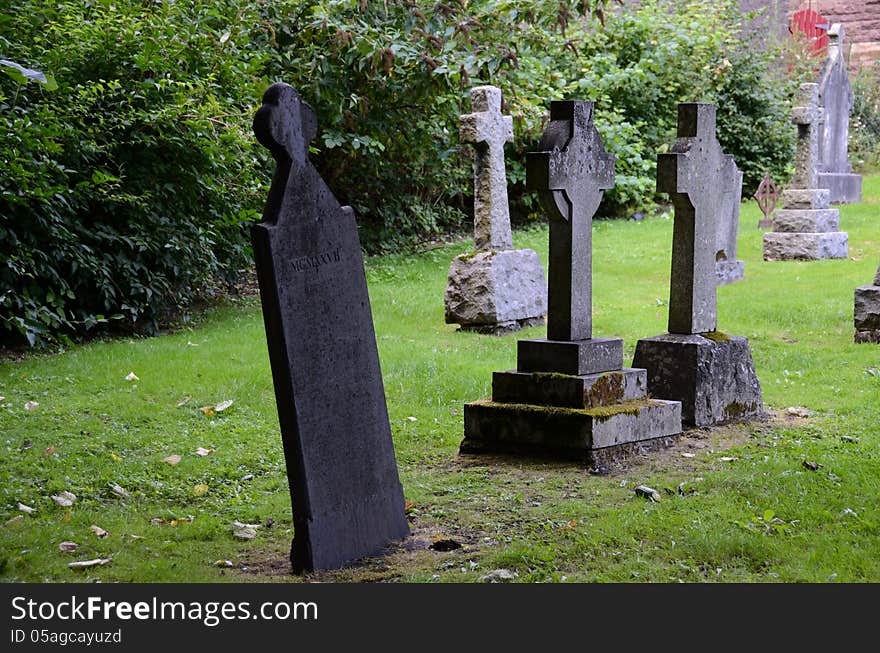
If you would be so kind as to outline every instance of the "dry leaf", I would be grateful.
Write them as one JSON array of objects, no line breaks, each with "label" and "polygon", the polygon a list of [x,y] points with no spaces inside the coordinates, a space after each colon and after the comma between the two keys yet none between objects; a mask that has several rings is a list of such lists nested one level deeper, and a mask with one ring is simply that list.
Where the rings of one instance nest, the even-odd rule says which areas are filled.
[{"label": "dry leaf", "polygon": [[209,488],[207,484],[196,484],[193,488],[193,495],[197,497],[205,494],[208,492]]},{"label": "dry leaf", "polygon": [[417,418],[413,416],[409,416],[408,415],[407,420],[411,422],[416,422],[417,420]]},{"label": "dry leaf", "polygon": [[804,418],[809,417],[812,413],[811,411],[803,407],[791,407],[787,408],[786,413],[793,416]]},{"label": "dry leaf", "polygon": [[24,405],[24,409],[27,411],[31,411],[39,407],[39,403],[35,401],[27,401]]},{"label": "dry leaf", "polygon": [[405,512],[410,512],[416,505],[414,502],[410,501],[405,501],[405,505],[404,506]]},{"label": "dry leaf", "polygon": [[683,452],[681,455],[686,458],[693,458],[697,455],[696,454],[687,452]]},{"label": "dry leaf", "polygon": [[3,403],[4,402],[6,398],[4,396],[0,396],[0,403]]},{"label": "dry leaf", "polygon": [[171,466],[175,466],[181,462],[182,456],[175,454],[167,457],[162,460]]},{"label": "dry leaf", "polygon": [[52,495],[51,498],[54,501],[60,506],[64,507],[68,507],[73,505],[77,498],[74,494],[68,491],[63,491],[58,495]]},{"label": "dry leaf", "polygon": [[234,401],[232,400],[226,400],[219,403],[214,406],[214,410],[218,413],[224,411],[233,405]]},{"label": "dry leaf", "polygon": [[17,507],[19,511],[23,512],[29,515],[35,514],[36,509],[19,502]]},{"label": "dry leaf", "polygon": [[109,484],[112,491],[119,496],[125,498],[129,498],[129,493],[123,488],[119,485],[114,483]]},{"label": "dry leaf", "polygon": [[204,406],[199,409],[204,415],[208,416],[212,416],[215,414],[214,409],[214,405],[206,405],[208,406]]},{"label": "dry leaf", "polygon": [[64,541],[59,544],[59,550],[64,553],[71,553],[75,552],[78,547],[78,544],[68,541]]},{"label": "dry leaf", "polygon": [[101,558],[85,561],[74,562],[67,564],[71,569],[86,568],[105,565],[111,562],[111,558]]},{"label": "dry leaf", "polygon": [[179,517],[181,518],[172,519],[169,526],[175,527],[182,523],[186,523],[194,521],[194,516]]},{"label": "dry leaf", "polygon": [[729,462],[737,460],[737,458],[735,457],[725,456],[719,458],[719,461],[724,462]]},{"label": "dry leaf", "polygon": [[90,529],[97,537],[102,539],[107,537],[110,534],[106,530],[96,525],[91,525]]},{"label": "dry leaf", "polygon": [[208,449],[201,447],[200,447],[193,453],[200,456],[206,456],[210,454],[215,450],[211,449]]},{"label": "dry leaf", "polygon": [[255,529],[260,528],[261,524],[254,524],[244,523],[237,521],[233,521],[233,527],[239,529]]},{"label": "dry leaf", "polygon": [[225,567],[230,568],[234,566],[233,562],[229,560],[217,560],[212,564],[216,567]]},{"label": "dry leaf", "polygon": [[822,465],[816,462],[812,461],[803,461],[802,465],[807,469],[813,471],[817,471]]},{"label": "dry leaf", "polygon": [[133,540],[145,539],[141,536],[134,534],[129,534],[129,537]]},{"label": "dry leaf", "polygon": [[640,496],[642,496],[649,499],[653,502],[660,502],[661,496],[658,491],[654,489],[644,485],[640,485],[635,488],[635,493]]},{"label": "dry leaf", "polygon": [[186,396],[176,404],[176,407],[181,407],[188,403],[191,399],[191,396]]},{"label": "dry leaf", "polygon": [[166,523],[166,520],[163,518],[152,518],[151,520],[151,524],[154,525],[160,525]]},{"label": "dry leaf", "polygon": [[121,462],[124,458],[112,452],[109,453],[111,459],[115,462]]},{"label": "dry leaf", "polygon": [[56,453],[57,450],[55,446],[49,446],[44,450],[43,455],[46,456],[50,456]]},{"label": "dry leaf", "polygon": [[19,514],[13,517],[7,521],[2,525],[5,527],[7,527],[24,519],[24,515]]},{"label": "dry leaf", "polygon": [[253,528],[239,528],[233,531],[233,535],[239,539],[250,540],[254,539],[256,536],[256,530]]},{"label": "dry leaf", "polygon": [[133,372],[130,372],[124,379],[130,382],[138,381],[140,380],[138,376]]}]

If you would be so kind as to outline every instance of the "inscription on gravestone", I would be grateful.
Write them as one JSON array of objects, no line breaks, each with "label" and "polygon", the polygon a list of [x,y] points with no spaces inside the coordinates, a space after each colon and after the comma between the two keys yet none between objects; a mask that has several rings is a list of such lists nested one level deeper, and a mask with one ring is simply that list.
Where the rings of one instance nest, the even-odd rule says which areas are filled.
[{"label": "inscription on gravestone", "polygon": [[338,567],[349,561],[380,552],[390,541],[408,535],[403,495],[398,476],[357,229],[352,208],[340,206],[308,159],[308,145],[318,129],[315,114],[290,85],[276,84],[268,89],[254,120],[254,132],[260,143],[270,150],[277,164],[262,222],[253,226],[252,237],[277,406],[293,506],[294,535],[291,558],[295,572]]}]

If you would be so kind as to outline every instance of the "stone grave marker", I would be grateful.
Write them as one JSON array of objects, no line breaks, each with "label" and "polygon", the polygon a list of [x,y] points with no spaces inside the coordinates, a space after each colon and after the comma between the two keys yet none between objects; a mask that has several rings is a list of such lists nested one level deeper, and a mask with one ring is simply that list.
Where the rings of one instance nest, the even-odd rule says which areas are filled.
[{"label": "stone grave marker", "polygon": [[613,187],[614,156],[607,154],[593,122],[593,102],[565,101],[551,103],[551,122],[542,137],[540,151],[527,154],[527,188],[537,190],[550,221],[549,307],[546,339],[519,340],[517,370],[494,372],[491,399],[465,404],[463,453],[514,452],[552,455],[580,459],[592,464],[623,455],[632,448],[650,448],[661,444],[681,430],[679,403],[646,398],[644,370],[622,368],[622,339],[592,337],[592,218],[600,203],[604,190]]},{"label": "stone grave marker", "polygon": [[872,285],[862,286],[856,289],[854,307],[855,343],[880,343],[880,268],[879,266]]},{"label": "stone grave marker", "polygon": [[717,332],[717,286],[714,267],[716,223],[723,218],[718,209],[723,203],[722,192],[739,174],[732,157],[723,153],[716,137],[715,106],[709,104],[688,103],[678,105],[678,138],[668,153],[658,155],[657,190],[669,194],[674,207],[674,215],[668,333],[638,341],[632,367],[647,369],[648,390],[652,396],[682,401],[682,423],[698,426],[706,426],[734,419],[748,419],[763,415],[761,391],[746,338]]},{"label": "stone grave marker", "polygon": [[308,146],[318,127],[314,111],[286,84],[273,84],[266,92],[253,124],[256,138],[272,152],[277,164],[262,221],[251,230],[278,413],[293,506],[294,535],[291,558],[295,572],[339,567],[350,561],[380,552],[389,542],[408,535],[403,496],[397,470],[361,252],[353,210],[339,204],[308,159]]},{"label": "stone grave marker", "polygon": [[769,172],[767,172],[756,190],[753,196],[764,216],[758,223],[758,227],[762,229],[772,228],[773,220],[773,213],[778,202],[779,196],[778,188],[770,176]]},{"label": "stone grave marker", "polygon": [[831,203],[845,203],[860,202],[862,194],[862,176],[853,173],[848,154],[849,120],[853,110],[854,97],[848,77],[847,64],[844,54],[845,29],[841,23],[834,23],[828,31],[827,57],[819,77],[819,104],[823,109],[823,118],[819,124],[818,147],[818,172],[817,187],[829,190]]},{"label": "stone grave marker", "polygon": [[513,250],[504,159],[504,144],[513,140],[512,118],[501,114],[501,90],[490,85],[470,89],[473,113],[460,116],[460,140],[474,146],[474,251],[457,256],[451,263],[444,299],[446,324],[460,324],[462,329],[498,334],[541,324],[547,309],[547,295],[545,278],[537,253],[530,249]]},{"label": "stone grave marker", "polygon": [[715,267],[716,278],[718,285],[727,285],[743,279],[744,275],[744,260],[737,260],[737,246],[742,196],[742,187],[743,173],[737,169],[731,158],[731,164],[734,168],[731,174],[723,179],[728,182],[722,191],[721,202],[719,206],[719,218],[716,238]]},{"label": "stone grave marker", "polygon": [[823,111],[818,105],[818,84],[801,84],[791,118],[798,128],[795,174],[790,188],[783,191],[783,208],[776,211],[773,225],[774,231],[765,233],[763,237],[763,259],[769,261],[790,260],[794,259],[811,260],[834,258],[846,258],[848,254],[848,233],[839,231],[839,210],[829,207],[831,195],[829,190],[818,187],[819,124],[822,119]]}]

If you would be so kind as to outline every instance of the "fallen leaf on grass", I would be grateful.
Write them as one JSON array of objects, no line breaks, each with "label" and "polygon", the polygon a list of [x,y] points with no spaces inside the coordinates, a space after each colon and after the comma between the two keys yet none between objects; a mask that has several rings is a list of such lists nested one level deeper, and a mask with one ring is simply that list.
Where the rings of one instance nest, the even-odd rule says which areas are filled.
[{"label": "fallen leaf on grass", "polygon": [[696,454],[687,452],[683,452],[681,455],[686,458],[695,458]]},{"label": "fallen leaf on grass", "polygon": [[63,542],[59,543],[59,550],[64,553],[72,553],[76,551],[78,547],[78,544],[68,541]]},{"label": "fallen leaf on grass", "polygon": [[234,401],[232,400],[225,400],[215,405],[214,410],[219,413],[224,411],[233,405]]},{"label": "fallen leaf on grass", "polygon": [[49,446],[43,451],[43,455],[46,456],[50,456],[56,453],[57,450],[55,446]]},{"label": "fallen leaf on grass", "polygon": [[133,372],[130,372],[125,378],[125,380],[131,382],[138,381],[140,380],[138,376]]},{"label": "fallen leaf on grass", "polygon": [[166,520],[163,518],[152,518],[149,522],[153,525],[160,525],[166,523]]},{"label": "fallen leaf on grass", "polygon": [[237,521],[232,524],[234,528],[233,533],[234,537],[246,540],[251,540],[255,538],[257,534],[256,530],[260,525],[248,524],[244,524]]},{"label": "fallen leaf on grass", "polygon": [[6,398],[4,396],[0,396],[0,403],[3,403],[4,402]]},{"label": "fallen leaf on grass", "polygon": [[429,549],[442,552],[446,552],[454,550],[461,549],[462,544],[452,539],[437,539],[428,547]]},{"label": "fallen leaf on grass", "polygon": [[178,518],[171,520],[170,525],[171,527],[175,527],[179,525],[179,524],[192,522],[195,518],[192,516],[186,516]]},{"label": "fallen leaf on grass", "polygon": [[121,486],[115,483],[110,483],[109,485],[112,491],[119,496],[123,498],[129,498],[130,494]]},{"label": "fallen leaf on grass", "polygon": [[69,563],[68,565],[71,569],[88,568],[96,566],[102,566],[107,564],[111,562],[111,558],[101,558],[85,561],[81,561]]},{"label": "fallen leaf on grass", "polygon": [[107,537],[110,533],[97,525],[91,525],[90,529],[97,537],[102,539]]},{"label": "fallen leaf on grass", "polygon": [[194,452],[193,453],[200,456],[206,456],[210,454],[215,450],[211,449],[208,449],[201,447],[200,447]]},{"label": "fallen leaf on grass", "polygon": [[69,507],[73,505],[77,498],[76,495],[68,491],[63,491],[58,495],[52,495],[51,498],[57,505],[64,507]]},{"label": "fallen leaf on grass", "polygon": [[639,485],[634,490],[637,495],[649,499],[653,502],[658,502],[661,500],[661,496],[658,491],[645,485]]},{"label": "fallen leaf on grass", "polygon": [[816,462],[812,461],[803,461],[802,465],[808,470],[815,471],[819,469],[822,465]]},{"label": "fallen leaf on grass", "polygon": [[516,573],[508,569],[503,568],[501,569],[497,569],[490,572],[480,578],[480,582],[492,583],[505,582],[510,581],[515,579]]},{"label": "fallen leaf on grass", "polygon": [[724,462],[729,462],[737,460],[737,457],[724,456],[719,458],[719,461]]},{"label": "fallen leaf on grass", "polygon": [[115,462],[121,462],[124,458],[110,451],[109,455],[111,459]]},{"label": "fallen leaf on grass", "polygon": [[19,502],[17,507],[19,511],[23,512],[29,515],[35,514],[36,509]]},{"label": "fallen leaf on grass", "polygon": [[27,411],[31,411],[35,409],[40,405],[38,402],[34,401],[27,401],[24,405],[24,409]]},{"label": "fallen leaf on grass", "polygon": [[410,501],[405,501],[404,510],[405,508],[405,513],[409,513],[410,512],[414,509],[416,505],[414,502]]},{"label": "fallen leaf on grass", "polygon": [[204,406],[199,409],[204,415],[209,416],[213,416],[215,413],[214,409],[215,405],[207,405],[205,406]]},{"label": "fallen leaf on grass", "polygon": [[197,497],[205,494],[208,492],[209,488],[207,484],[196,484],[193,488],[193,495]]},{"label": "fallen leaf on grass", "polygon": [[191,397],[190,396],[186,396],[176,404],[176,407],[181,407],[188,403],[191,399]]},{"label": "fallen leaf on grass", "polygon": [[213,564],[213,566],[218,567],[224,567],[229,568],[234,567],[234,563],[230,560],[216,560]]},{"label": "fallen leaf on grass", "polygon": [[175,454],[167,457],[162,460],[171,466],[175,466],[180,463],[182,458],[179,454]]},{"label": "fallen leaf on grass", "polygon": [[786,411],[787,414],[790,415],[803,418],[809,417],[813,412],[803,407],[789,407]]},{"label": "fallen leaf on grass", "polygon": [[2,525],[5,527],[7,527],[24,519],[24,515],[19,514],[13,517],[7,521]]},{"label": "fallen leaf on grass", "polygon": [[413,416],[409,416],[408,415],[407,420],[411,422],[416,422],[417,420],[417,418]]}]

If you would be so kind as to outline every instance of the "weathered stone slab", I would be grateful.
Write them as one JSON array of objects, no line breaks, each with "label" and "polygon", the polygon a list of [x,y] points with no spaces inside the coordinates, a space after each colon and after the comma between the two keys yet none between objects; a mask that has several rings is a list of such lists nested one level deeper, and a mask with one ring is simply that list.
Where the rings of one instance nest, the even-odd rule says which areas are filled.
[{"label": "weathered stone slab", "polygon": [[744,277],[744,261],[740,260],[730,261],[725,260],[716,262],[715,272],[718,287],[742,280]]},{"label": "weathered stone slab", "polygon": [[763,235],[763,257],[765,261],[794,260],[813,260],[847,258],[848,254],[848,234],[844,232],[806,233],[791,233],[769,232]]},{"label": "weathered stone slab", "polygon": [[511,322],[518,323],[529,322],[532,326],[542,323],[547,310],[546,283],[538,255],[531,249],[479,252],[460,255],[451,261],[444,300],[446,323],[459,324],[466,329],[497,328]]},{"label": "weathered stone slab", "polygon": [[308,159],[308,147],[318,128],[315,114],[290,86],[276,83],[268,89],[253,122],[257,139],[271,151],[277,165],[262,221],[251,229],[277,407],[293,505],[294,536],[291,557],[295,572],[338,567],[350,561],[381,552],[388,542],[408,535],[403,495],[397,472],[358,233],[352,208],[340,206]]},{"label": "weathered stone slab", "polygon": [[643,398],[646,396],[647,383],[645,370],[626,368],[623,369],[596,374],[578,376],[553,373],[526,373],[515,371],[493,372],[492,400],[501,403],[518,403],[577,408],[590,408]]},{"label": "weathered stone slab", "polygon": [[592,409],[577,409],[520,404],[499,403],[488,400],[480,400],[466,404],[464,412],[465,436],[460,449],[463,453],[479,452],[553,454],[563,457],[590,461],[595,454],[595,450],[632,444],[675,435],[681,432],[681,408],[678,402],[643,399],[607,407]]},{"label": "weathered stone slab", "polygon": [[567,341],[559,341],[539,339],[518,340],[517,370],[521,372],[539,372],[578,375],[592,374],[621,369],[623,362],[623,340],[618,338],[593,338],[589,340]]},{"label": "weathered stone slab", "polygon": [[831,200],[830,191],[826,188],[816,188],[814,189],[787,189],[783,191],[783,207],[787,209],[829,209]]},{"label": "weathered stone slab", "polygon": [[764,415],[761,390],[755,371],[747,338],[711,333],[713,340],[702,335],[667,334],[639,340],[632,365],[647,370],[650,395],[682,401],[682,423],[697,426],[708,426],[729,421],[759,418]]},{"label": "weathered stone slab", "polygon": [[836,204],[847,203],[858,203],[862,201],[862,175],[851,173],[825,173],[819,172],[817,182],[821,188],[828,189],[831,202]]},{"label": "weathered stone slab", "polygon": [[658,155],[657,190],[668,194],[673,203],[675,213],[673,231],[672,260],[669,312],[669,331],[673,333],[699,333],[715,330],[717,323],[717,283],[715,272],[719,209],[722,203],[719,190],[730,186],[739,173],[732,156],[723,153],[715,133],[716,117],[714,104],[684,103],[678,107],[678,137],[668,153]]},{"label": "weathered stone slab", "polygon": [[719,210],[718,228],[716,241],[715,268],[717,286],[726,285],[744,279],[744,261],[737,259],[738,228],[739,229],[743,173],[736,168],[734,174],[724,178],[726,184],[722,191],[722,195]]},{"label": "weathered stone slab", "polygon": [[838,231],[839,225],[839,209],[790,209],[786,208],[777,210],[774,217],[774,228],[776,232],[797,233],[809,233]]},{"label": "weathered stone slab", "polygon": [[855,330],[860,331],[880,330],[880,286],[874,285],[868,285],[857,288],[855,292],[854,315]]}]

